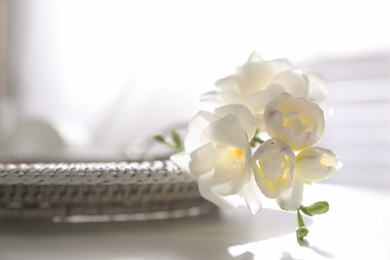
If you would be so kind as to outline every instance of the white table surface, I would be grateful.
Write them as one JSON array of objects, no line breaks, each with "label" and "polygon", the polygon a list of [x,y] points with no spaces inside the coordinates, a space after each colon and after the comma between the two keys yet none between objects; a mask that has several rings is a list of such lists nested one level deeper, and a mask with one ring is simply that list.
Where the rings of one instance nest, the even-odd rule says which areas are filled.
[{"label": "white table surface", "polygon": [[34,223],[24,222],[14,223],[4,222],[0,223],[0,260],[88,259],[130,260],[137,259],[273,259],[281,260],[318,259],[390,259],[390,189],[354,187],[329,184],[316,184],[306,189],[305,202],[310,203],[319,200],[327,200],[330,204],[330,210],[327,214],[304,219],[310,231],[306,244],[298,244],[295,237],[296,214],[277,210],[272,201],[264,200],[264,209],[259,215],[253,215],[243,206],[234,211],[222,211],[202,216],[176,219],[105,223]]}]

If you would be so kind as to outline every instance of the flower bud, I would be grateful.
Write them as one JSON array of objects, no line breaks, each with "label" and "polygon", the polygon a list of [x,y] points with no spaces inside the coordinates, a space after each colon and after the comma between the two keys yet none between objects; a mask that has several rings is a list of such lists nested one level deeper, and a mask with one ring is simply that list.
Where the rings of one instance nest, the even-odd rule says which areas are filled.
[{"label": "flower bud", "polygon": [[296,173],[306,182],[314,182],[322,180],[328,178],[334,174],[338,169],[342,167],[342,163],[338,159],[334,153],[330,150],[318,147],[311,147],[303,150],[295,157],[297,158]]},{"label": "flower bud", "polygon": [[279,139],[269,139],[260,146],[254,154],[252,159],[253,163],[253,169],[256,181],[259,187],[265,196],[269,198],[276,198],[284,191],[290,188],[292,182],[295,163],[295,155],[289,146]]},{"label": "flower bud", "polygon": [[271,137],[279,138],[289,145],[294,150],[300,150],[313,145],[319,141],[324,132],[325,122],[323,112],[318,105],[303,98],[297,98],[287,93],[283,93],[277,97],[266,106],[264,114],[264,119],[266,130]]},{"label": "flower bud", "polygon": [[296,234],[297,238],[300,240],[302,240],[307,236],[309,232],[307,228],[305,227],[299,227],[298,229],[297,227]]}]

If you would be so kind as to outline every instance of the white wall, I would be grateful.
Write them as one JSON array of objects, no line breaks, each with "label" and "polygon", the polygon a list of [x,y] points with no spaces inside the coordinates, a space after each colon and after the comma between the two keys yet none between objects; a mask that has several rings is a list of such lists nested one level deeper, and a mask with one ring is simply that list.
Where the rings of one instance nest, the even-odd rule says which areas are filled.
[{"label": "white wall", "polygon": [[[242,64],[253,50],[257,50],[265,59],[285,57],[297,65],[307,68],[316,68],[330,80],[331,100],[335,109],[335,116],[330,122],[324,142],[340,153],[349,170],[336,180],[343,182],[349,179],[354,167],[358,169],[366,167],[368,172],[374,167],[383,172],[388,170],[388,159],[389,138],[385,132],[389,127],[389,65],[390,37],[387,32],[390,21],[386,1],[128,1],[87,0],[15,0],[9,1],[8,68],[8,92],[15,100],[18,118],[35,117],[67,123],[66,131],[83,147],[118,148],[138,138],[147,137],[170,125],[187,121],[196,109],[198,95],[210,89],[216,80],[233,72],[236,66]],[[354,183],[390,183],[387,176],[379,181],[374,178],[365,179],[362,172]]]}]

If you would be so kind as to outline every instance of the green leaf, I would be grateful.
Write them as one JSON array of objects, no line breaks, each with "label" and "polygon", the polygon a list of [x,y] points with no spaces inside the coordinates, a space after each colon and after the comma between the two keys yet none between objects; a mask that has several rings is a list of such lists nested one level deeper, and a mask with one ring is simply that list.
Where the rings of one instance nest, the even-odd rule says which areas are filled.
[{"label": "green leaf", "polygon": [[175,130],[173,130],[172,133],[172,138],[175,144],[177,149],[182,149],[182,144],[181,137],[177,131]]},{"label": "green leaf", "polygon": [[328,202],[324,201],[320,201],[306,207],[302,206],[300,208],[303,213],[310,216],[318,215],[323,214],[329,211],[329,206]]},{"label": "green leaf", "polygon": [[165,138],[161,135],[155,135],[154,138],[155,140],[163,143],[166,143]]},{"label": "green leaf", "polygon": [[175,129],[174,131],[173,129],[171,138],[166,138],[162,135],[161,134],[157,135],[154,136],[154,140],[155,140],[164,144],[171,148],[179,151],[183,151],[184,150],[184,146],[180,135],[179,134]]}]

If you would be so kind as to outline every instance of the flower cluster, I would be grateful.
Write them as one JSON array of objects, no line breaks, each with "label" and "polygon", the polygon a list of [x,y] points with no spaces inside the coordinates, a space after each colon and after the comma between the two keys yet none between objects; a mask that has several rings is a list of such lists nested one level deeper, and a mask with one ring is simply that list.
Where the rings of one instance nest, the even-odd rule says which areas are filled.
[{"label": "flower cluster", "polygon": [[305,72],[292,66],[288,61],[283,59],[267,61],[261,59],[257,53],[253,53],[245,64],[237,68],[235,73],[216,82],[216,90],[203,95],[200,102],[211,105],[211,109],[199,111],[191,120],[184,141],[184,151],[172,156],[171,160],[198,180],[199,191],[203,197],[223,208],[236,208],[244,199],[252,214],[261,211],[261,197],[265,196],[276,200],[281,208],[292,211],[303,209],[302,202],[304,184],[320,181],[333,175],[342,165],[333,152],[327,149],[315,146],[323,136],[326,119],[331,112],[327,102],[327,84],[319,74]]}]

